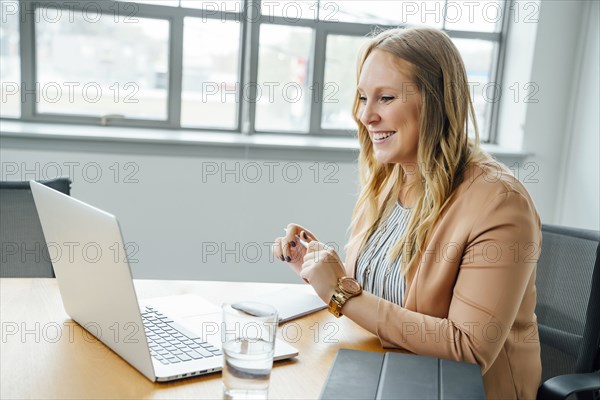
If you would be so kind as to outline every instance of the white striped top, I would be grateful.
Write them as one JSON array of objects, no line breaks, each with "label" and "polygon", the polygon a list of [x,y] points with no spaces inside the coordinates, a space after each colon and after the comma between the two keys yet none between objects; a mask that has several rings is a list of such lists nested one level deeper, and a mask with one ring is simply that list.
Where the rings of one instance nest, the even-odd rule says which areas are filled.
[{"label": "white striped top", "polygon": [[397,202],[389,217],[380,224],[370,237],[357,260],[356,278],[364,290],[396,304],[403,305],[406,284],[401,272],[401,255],[394,262],[390,262],[388,254],[391,249],[397,242],[405,231],[412,211]]}]

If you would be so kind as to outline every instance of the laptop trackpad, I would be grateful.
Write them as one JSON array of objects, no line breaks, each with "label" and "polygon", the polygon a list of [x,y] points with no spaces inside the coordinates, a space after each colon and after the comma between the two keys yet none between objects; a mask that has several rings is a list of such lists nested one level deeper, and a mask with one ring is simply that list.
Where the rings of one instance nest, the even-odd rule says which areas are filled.
[{"label": "laptop trackpad", "polygon": [[183,326],[185,328],[196,334],[204,340],[211,343],[220,344],[221,340],[220,337],[221,309],[220,307],[195,294],[184,294],[155,298],[140,300],[141,307],[152,307]]},{"label": "laptop trackpad", "polygon": [[140,301],[142,306],[147,306],[159,309],[163,313],[174,318],[181,319],[215,313],[220,313],[222,308],[195,294],[182,294],[156,298],[144,299]]}]

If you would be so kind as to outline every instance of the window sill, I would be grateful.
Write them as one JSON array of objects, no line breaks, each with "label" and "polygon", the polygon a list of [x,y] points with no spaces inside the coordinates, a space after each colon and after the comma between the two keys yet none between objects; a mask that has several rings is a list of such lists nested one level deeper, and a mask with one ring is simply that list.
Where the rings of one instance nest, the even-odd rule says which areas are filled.
[{"label": "window sill", "polygon": [[[337,153],[345,153],[355,160],[359,147],[358,141],[351,137],[323,137],[277,134],[256,134],[251,136],[224,132],[203,132],[134,128],[110,127],[100,127],[83,125],[35,123],[7,120],[0,120],[0,136],[7,145],[6,139],[27,140],[51,140],[59,142],[101,142],[115,145],[132,144],[137,146],[142,145],[168,145],[188,147],[201,147],[245,149],[262,149],[296,151],[321,151]],[[526,159],[530,154],[505,148],[491,144],[482,144],[482,148],[494,156],[501,158],[518,159]]]}]

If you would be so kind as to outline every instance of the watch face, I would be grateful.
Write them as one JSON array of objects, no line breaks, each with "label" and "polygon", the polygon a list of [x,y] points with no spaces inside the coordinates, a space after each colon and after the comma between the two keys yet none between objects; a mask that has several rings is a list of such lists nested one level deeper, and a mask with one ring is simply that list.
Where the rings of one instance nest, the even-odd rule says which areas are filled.
[{"label": "watch face", "polygon": [[360,293],[362,289],[361,288],[359,283],[355,280],[351,278],[343,278],[340,282],[341,288],[346,292],[352,295],[355,295]]}]

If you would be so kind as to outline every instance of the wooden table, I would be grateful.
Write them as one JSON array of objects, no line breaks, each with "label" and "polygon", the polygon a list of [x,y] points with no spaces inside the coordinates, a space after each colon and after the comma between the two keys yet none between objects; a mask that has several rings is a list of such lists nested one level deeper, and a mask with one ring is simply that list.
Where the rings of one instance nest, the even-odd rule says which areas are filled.
[{"label": "wooden table", "polygon": [[[152,383],[108,348],[91,336],[68,317],[63,308],[56,280],[41,278],[2,278],[0,282],[0,319],[2,326],[2,339],[0,343],[0,399],[213,399],[222,398],[221,373],[167,383]],[[384,351],[376,337],[344,317],[337,319],[325,310],[281,325],[278,335],[285,333],[290,343],[300,351],[296,359],[276,362],[272,372],[269,395],[273,399],[318,399],[337,349],[344,348],[380,352]],[[282,288],[283,284],[260,283],[181,281],[136,280],[135,284],[139,299],[189,293],[199,295],[216,304],[239,300]]]}]

